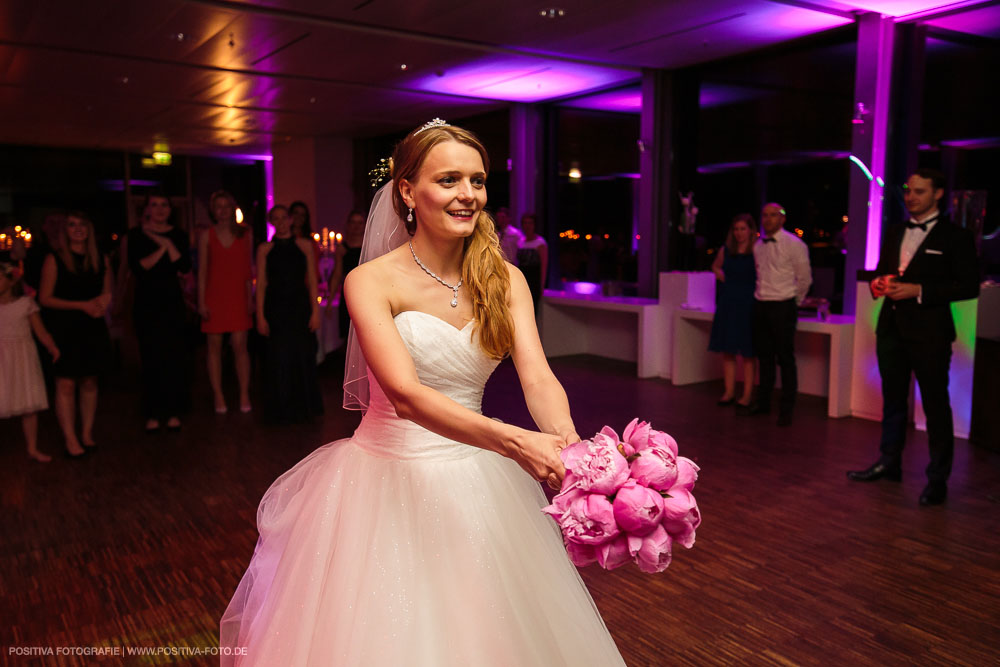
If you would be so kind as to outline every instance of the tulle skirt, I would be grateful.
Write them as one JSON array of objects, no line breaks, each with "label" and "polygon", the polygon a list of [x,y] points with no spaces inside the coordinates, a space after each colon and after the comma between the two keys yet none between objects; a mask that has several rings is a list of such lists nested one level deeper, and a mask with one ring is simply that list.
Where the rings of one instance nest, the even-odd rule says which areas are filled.
[{"label": "tulle skirt", "polygon": [[512,461],[490,452],[465,446],[463,456],[399,460],[370,454],[352,438],[324,445],[278,479],[266,493],[257,512],[260,535],[251,563],[221,622],[222,665],[412,667],[625,665],[575,567],[568,561],[556,525],[539,511],[546,502],[539,486]]},{"label": "tulle skirt", "polygon": [[34,341],[30,338],[21,339],[0,339],[0,419],[37,412],[48,408],[48,401],[41,367]]}]

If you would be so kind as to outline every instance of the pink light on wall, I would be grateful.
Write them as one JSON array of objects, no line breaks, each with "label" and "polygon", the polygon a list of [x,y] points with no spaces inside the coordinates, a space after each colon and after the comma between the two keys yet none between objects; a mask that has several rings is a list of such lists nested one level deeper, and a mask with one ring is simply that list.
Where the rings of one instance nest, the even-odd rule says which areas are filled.
[{"label": "pink light on wall", "polygon": [[639,73],[631,69],[594,66],[568,62],[516,56],[493,56],[457,66],[446,71],[433,73],[416,79],[411,85],[424,91],[491,99],[529,103],[567,96],[626,82],[635,79]]},{"label": "pink light on wall", "polygon": [[[274,205],[274,188],[273,165],[273,156],[267,156],[264,162],[265,178],[265,190],[266,212],[269,212]],[[266,239],[270,242],[275,232],[275,228],[270,222],[266,222]]]},{"label": "pink light on wall", "polygon": [[629,88],[622,89],[591,95],[567,101],[563,105],[568,107],[592,110],[628,113],[640,113],[642,105],[642,97],[641,88]]},{"label": "pink light on wall", "polygon": [[880,251],[884,194],[884,189],[882,185],[884,181],[888,134],[888,119],[890,102],[893,49],[894,26],[891,21],[886,21],[880,26],[876,54],[876,78],[874,108],[869,121],[872,127],[872,144],[870,169],[873,177],[868,184],[868,202],[867,237],[864,266],[866,270],[873,270],[877,268]]}]

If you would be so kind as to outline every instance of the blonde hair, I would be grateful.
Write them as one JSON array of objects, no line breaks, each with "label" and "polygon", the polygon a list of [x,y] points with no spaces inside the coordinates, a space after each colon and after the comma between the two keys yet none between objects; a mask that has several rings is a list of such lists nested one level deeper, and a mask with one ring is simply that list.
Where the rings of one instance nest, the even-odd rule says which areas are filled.
[{"label": "blonde hair", "polygon": [[73,273],[77,273],[77,265],[70,249],[70,241],[68,235],[68,224],[70,218],[76,218],[83,222],[88,229],[88,233],[84,255],[83,270],[89,272],[98,273],[102,270],[101,258],[97,247],[95,229],[92,221],[87,214],[79,211],[73,211],[66,214],[65,219],[60,229],[59,236],[60,242],[59,247],[56,251],[65,266]]},{"label": "blonde hair", "polygon": [[748,213],[743,213],[735,216],[730,225],[725,242],[726,252],[730,255],[736,255],[741,254],[733,231],[735,226],[739,222],[743,222],[749,227],[749,233],[747,245],[748,251],[742,254],[752,254],[753,243],[756,235],[757,229],[753,216]]},{"label": "blonde hair", "polygon": [[[510,284],[508,270],[501,251],[493,219],[484,211],[480,211],[472,236],[466,237],[462,268],[462,280],[472,296],[474,318],[481,348],[489,356],[495,359],[502,359],[510,353],[514,339],[514,325],[507,301]],[[432,148],[447,141],[454,141],[474,148],[481,157],[485,172],[489,174],[489,160],[485,147],[473,133],[458,127],[448,125],[413,131],[395,147],[392,159],[393,205],[398,215],[405,220],[409,212],[399,188],[400,180],[415,181],[421,167]],[[411,237],[416,229],[417,221],[405,223]]]},{"label": "blonde hair", "polygon": [[224,222],[215,219],[214,212],[214,202],[220,198],[226,198],[231,202],[234,218],[230,221],[225,221],[227,224],[231,222],[231,228],[236,238],[240,238],[246,233],[247,225],[238,223],[235,218],[235,214],[238,207],[236,199],[229,191],[219,189],[212,193],[209,200],[209,214],[215,225]]}]

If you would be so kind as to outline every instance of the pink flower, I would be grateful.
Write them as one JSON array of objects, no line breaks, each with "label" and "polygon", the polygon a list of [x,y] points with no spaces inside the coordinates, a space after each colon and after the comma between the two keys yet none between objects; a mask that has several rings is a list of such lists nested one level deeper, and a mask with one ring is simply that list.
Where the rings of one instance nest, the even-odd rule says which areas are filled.
[{"label": "pink flower", "polygon": [[631,476],[640,484],[658,490],[666,490],[674,486],[678,473],[676,459],[670,448],[662,444],[657,444],[651,439],[648,445],[638,452],[630,467]]},{"label": "pink flower", "polygon": [[636,451],[640,450],[646,446],[648,441],[650,430],[650,425],[646,422],[639,422],[637,418],[629,423],[624,430],[622,438],[626,456],[632,456]]},{"label": "pink flower", "polygon": [[663,500],[658,492],[640,485],[630,478],[617,492],[613,504],[614,516],[621,529],[629,533],[641,536],[649,533],[660,523],[663,512]]},{"label": "pink flower", "polygon": [[562,516],[567,512],[572,502],[579,498],[587,495],[587,493],[575,487],[569,479],[570,474],[567,474],[562,486],[564,490],[554,496],[551,504],[543,508],[542,512],[550,515],[560,524]]},{"label": "pink flower", "polygon": [[654,531],[642,539],[641,545],[636,553],[636,562],[640,570],[647,573],[656,573],[661,572],[667,568],[671,561],[671,551],[672,539],[662,526],[658,526]]},{"label": "pink flower", "polygon": [[601,567],[610,570],[621,566],[632,560],[632,555],[629,550],[628,537],[624,535],[621,535],[615,539],[596,547],[597,561]]},{"label": "pink flower", "polygon": [[679,486],[674,486],[668,493],[669,497],[663,498],[663,522],[670,521],[687,520],[689,513],[692,509],[697,510],[697,506],[693,495],[688,491]]},{"label": "pink flower", "polygon": [[558,521],[562,529],[564,537],[568,540],[578,544],[599,545],[616,537],[620,532],[614,518],[613,505],[604,495],[596,494],[587,494],[572,501],[567,510]]},{"label": "pink flower", "polygon": [[[617,448],[617,442],[613,442],[612,438],[600,432],[592,441],[583,441],[562,449],[561,457],[567,469],[573,473],[576,487],[586,491],[606,495],[611,494],[626,481],[629,475],[629,465]],[[568,488],[564,482],[563,488]]]},{"label": "pink flower", "polygon": [[678,453],[678,448],[675,438],[664,432],[650,429],[649,437],[648,441],[650,446],[656,446],[665,448],[670,451],[674,458],[676,458]]},{"label": "pink flower", "polygon": [[[670,494],[673,498],[663,498],[664,513],[663,526],[674,540],[681,543],[688,550],[694,546],[694,532],[701,524],[701,512],[698,508],[698,504],[691,493],[682,489],[679,485],[670,490]],[[671,516],[667,516],[666,507],[668,502],[672,501],[676,496],[676,500]],[[683,510],[687,506],[687,511]]]},{"label": "pink flower", "polygon": [[677,478],[673,485],[679,486],[688,491],[692,490],[698,477],[697,472],[701,469],[693,461],[685,457],[677,457]]},{"label": "pink flower", "polygon": [[567,553],[572,563],[578,567],[583,567],[598,561],[598,550],[604,546],[596,547],[589,545],[584,545],[564,540]]},{"label": "pink flower", "polygon": [[[683,546],[688,549],[692,548],[695,542],[696,527],[695,523],[686,519],[665,521],[661,524],[675,542],[679,543]],[[700,515],[697,520],[700,522]]]}]

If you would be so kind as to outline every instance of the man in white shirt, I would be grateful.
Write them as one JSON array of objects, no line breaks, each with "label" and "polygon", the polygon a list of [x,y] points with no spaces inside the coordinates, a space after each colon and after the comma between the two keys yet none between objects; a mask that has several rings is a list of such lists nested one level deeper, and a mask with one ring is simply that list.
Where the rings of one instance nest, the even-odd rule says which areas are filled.
[{"label": "man in white shirt", "polygon": [[786,219],[784,207],[776,203],[768,203],[763,208],[761,218],[762,233],[753,248],[756,272],[756,283],[753,317],[753,339],[754,351],[759,361],[760,381],[756,403],[738,412],[745,415],[769,414],[771,406],[771,399],[776,377],[776,365],[780,365],[782,388],[777,425],[786,426],[791,424],[797,390],[797,372],[794,354],[794,341],[797,319],[797,307],[808,293],[812,279],[807,245],[795,235],[783,229]]},{"label": "man in white shirt", "polygon": [[517,227],[512,224],[508,207],[501,207],[496,211],[495,222],[495,226],[505,260],[517,266],[517,254],[520,244],[524,239],[524,234]]}]

